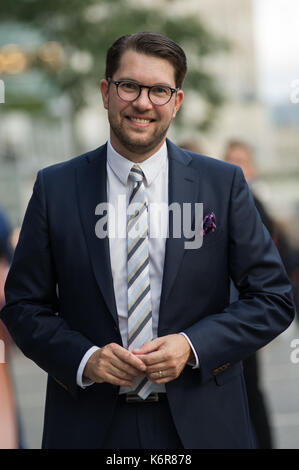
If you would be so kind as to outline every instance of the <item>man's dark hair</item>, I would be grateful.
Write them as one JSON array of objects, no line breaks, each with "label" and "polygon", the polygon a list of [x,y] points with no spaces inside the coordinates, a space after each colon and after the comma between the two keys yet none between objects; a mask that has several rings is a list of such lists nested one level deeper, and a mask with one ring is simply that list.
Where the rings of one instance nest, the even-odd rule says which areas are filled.
[{"label": "man's dark hair", "polygon": [[112,78],[119,66],[121,58],[125,51],[130,50],[149,55],[156,56],[169,61],[173,65],[175,72],[175,77],[176,87],[181,88],[187,71],[187,63],[185,54],[181,47],[172,40],[161,34],[150,32],[141,32],[124,36],[123,36],[116,40],[108,50],[106,60],[106,70],[105,75],[106,79]]}]

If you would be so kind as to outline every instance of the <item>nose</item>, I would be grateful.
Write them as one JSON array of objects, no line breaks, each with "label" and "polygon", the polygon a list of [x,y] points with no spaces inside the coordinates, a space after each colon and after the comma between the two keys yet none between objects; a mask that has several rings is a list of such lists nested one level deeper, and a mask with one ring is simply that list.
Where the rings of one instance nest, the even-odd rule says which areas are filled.
[{"label": "nose", "polygon": [[136,100],[132,102],[132,105],[136,108],[145,110],[148,109],[152,108],[153,105],[152,104],[149,98],[148,93],[148,89],[146,88],[142,88],[139,96]]}]

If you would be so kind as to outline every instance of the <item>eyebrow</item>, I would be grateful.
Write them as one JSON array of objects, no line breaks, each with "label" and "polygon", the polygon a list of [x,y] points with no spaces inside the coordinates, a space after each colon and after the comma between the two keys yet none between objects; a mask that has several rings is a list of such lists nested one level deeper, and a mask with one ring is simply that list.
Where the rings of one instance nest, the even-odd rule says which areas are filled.
[{"label": "eyebrow", "polygon": [[[133,82],[140,85],[144,85],[144,84],[140,82],[137,80],[127,77],[122,77],[117,80],[118,81],[128,81]],[[174,87],[168,84],[164,83],[156,83],[153,85],[145,85],[147,86],[165,86],[170,88],[174,88]]]}]

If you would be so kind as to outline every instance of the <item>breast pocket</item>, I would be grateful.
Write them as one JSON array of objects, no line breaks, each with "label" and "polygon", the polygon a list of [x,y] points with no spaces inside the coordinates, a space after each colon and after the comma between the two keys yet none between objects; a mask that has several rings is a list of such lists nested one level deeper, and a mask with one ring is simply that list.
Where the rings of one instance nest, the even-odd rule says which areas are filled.
[{"label": "breast pocket", "polygon": [[225,238],[225,233],[222,229],[218,228],[214,231],[216,232],[209,232],[203,237],[202,248],[209,247],[214,245],[221,241]]}]

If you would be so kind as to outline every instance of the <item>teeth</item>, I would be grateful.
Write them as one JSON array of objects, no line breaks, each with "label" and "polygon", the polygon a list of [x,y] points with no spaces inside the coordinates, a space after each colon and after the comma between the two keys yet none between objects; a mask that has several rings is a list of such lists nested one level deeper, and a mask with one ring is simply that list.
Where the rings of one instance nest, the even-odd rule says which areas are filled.
[{"label": "teeth", "polygon": [[131,118],[131,120],[137,123],[143,123],[145,124],[150,122],[150,120],[135,118]]}]

